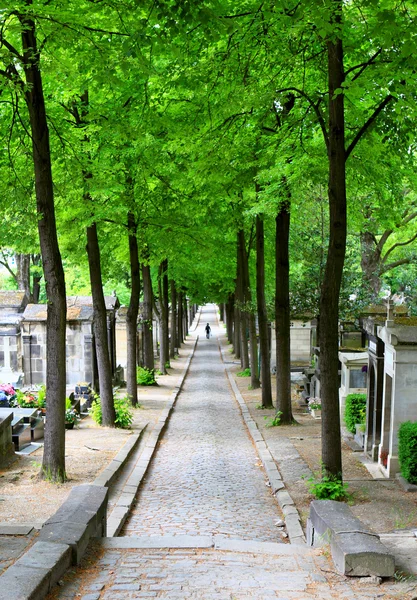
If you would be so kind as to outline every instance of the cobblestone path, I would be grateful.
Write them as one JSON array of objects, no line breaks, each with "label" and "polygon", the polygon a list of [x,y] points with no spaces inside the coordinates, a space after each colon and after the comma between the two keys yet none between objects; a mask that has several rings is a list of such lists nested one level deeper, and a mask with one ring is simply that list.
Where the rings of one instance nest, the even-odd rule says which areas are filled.
[{"label": "cobblestone path", "polygon": [[[307,547],[280,543],[274,522],[281,517],[278,505],[265,484],[265,477],[228,386],[215,337],[217,330],[213,309],[204,307],[199,330],[200,340],[182,391],[146,478],[138,494],[136,506],[120,537],[104,539],[90,545],[80,567],[69,572],[62,583],[48,596],[48,600],[127,600],[151,598],[162,600],[357,600],[381,598],[385,600],[407,600],[413,597],[398,586],[361,585],[339,576],[325,554]],[[205,339],[203,327],[207,321],[211,322],[214,336],[209,341]]]},{"label": "cobblestone path", "polygon": [[[186,534],[193,535],[218,534],[243,539],[270,541],[280,541],[274,524],[281,516],[277,502],[265,484],[266,480],[255,451],[244,425],[237,405],[232,396],[220,356],[216,336],[217,328],[214,311],[205,308],[201,318],[200,337],[190,370],[162,441],[138,496],[137,505],[121,535],[173,535]],[[209,321],[214,335],[208,340],[204,337],[203,326]]]}]

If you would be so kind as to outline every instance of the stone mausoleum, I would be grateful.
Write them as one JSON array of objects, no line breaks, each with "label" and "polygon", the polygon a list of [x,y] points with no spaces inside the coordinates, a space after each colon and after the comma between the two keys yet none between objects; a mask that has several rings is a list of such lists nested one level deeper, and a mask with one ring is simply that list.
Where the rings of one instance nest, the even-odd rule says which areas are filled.
[{"label": "stone mausoleum", "polygon": [[16,385],[23,383],[23,366],[22,355],[21,332],[24,311],[28,302],[24,291],[0,291],[0,383],[10,383]]},{"label": "stone mausoleum", "polygon": [[[93,387],[97,389],[97,363],[94,342],[93,309],[91,297],[81,296],[67,297],[67,316],[66,339],[67,367],[67,385],[72,391],[77,383],[82,382],[91,383]],[[24,380],[24,386],[40,385],[46,382],[46,332],[47,304],[29,304],[23,313],[22,330],[22,345]],[[116,344],[115,321],[116,311],[119,305],[117,298],[110,296],[105,297],[107,313],[107,323],[109,350],[112,373],[114,375],[116,371]]]}]

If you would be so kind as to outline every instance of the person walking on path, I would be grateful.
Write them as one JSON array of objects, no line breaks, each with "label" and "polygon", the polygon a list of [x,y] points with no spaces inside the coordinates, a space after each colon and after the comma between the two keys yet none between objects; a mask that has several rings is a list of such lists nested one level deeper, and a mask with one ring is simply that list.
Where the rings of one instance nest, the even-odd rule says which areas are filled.
[{"label": "person walking on path", "polygon": [[205,328],[206,334],[206,338],[209,339],[210,337],[211,332],[211,328],[209,324],[208,322]]}]

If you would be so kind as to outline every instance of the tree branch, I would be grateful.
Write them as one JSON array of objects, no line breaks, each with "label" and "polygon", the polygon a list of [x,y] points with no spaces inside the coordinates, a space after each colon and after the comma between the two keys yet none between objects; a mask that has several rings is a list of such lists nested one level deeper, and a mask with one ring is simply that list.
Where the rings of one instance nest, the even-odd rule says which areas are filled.
[{"label": "tree branch", "polygon": [[390,248],[388,250],[382,260],[382,263],[386,263],[385,262],[387,258],[396,248],[401,247],[408,245],[414,241],[417,237],[417,233],[408,240],[404,242],[400,242],[396,243]]},{"label": "tree branch", "polygon": [[320,111],[319,104],[320,106],[321,98],[316,103],[311,99],[309,95],[304,92],[304,91],[294,87],[289,88],[284,88],[277,90],[277,93],[281,93],[289,91],[292,91],[296,93],[305,98],[313,109],[315,113],[320,126],[322,131],[326,146],[328,148],[329,141],[328,139],[328,135],[325,122],[323,116]]},{"label": "tree branch", "polygon": [[377,250],[380,252],[378,253],[382,253],[382,249],[390,235],[393,233],[393,229],[389,229],[384,232],[379,241],[380,242],[376,242],[376,237],[375,239]]},{"label": "tree branch", "polygon": [[371,65],[382,51],[381,47],[368,61],[361,63],[350,68],[345,72],[345,77],[350,73],[357,69],[360,69],[359,73],[358,73],[353,77],[351,81],[353,81],[359,77],[364,71],[367,67]]},{"label": "tree branch", "polygon": [[345,155],[346,161],[357,144],[365,133],[371,126],[375,121],[378,116],[383,110],[394,98],[391,94],[387,96],[375,110],[373,113],[360,129],[351,143],[348,147],[346,151]]},{"label": "tree branch", "polygon": [[405,264],[409,264],[413,259],[414,261],[414,257],[410,257],[408,258],[400,259],[400,260],[390,263],[384,266],[380,269],[380,274],[382,274],[398,266],[404,265]]}]

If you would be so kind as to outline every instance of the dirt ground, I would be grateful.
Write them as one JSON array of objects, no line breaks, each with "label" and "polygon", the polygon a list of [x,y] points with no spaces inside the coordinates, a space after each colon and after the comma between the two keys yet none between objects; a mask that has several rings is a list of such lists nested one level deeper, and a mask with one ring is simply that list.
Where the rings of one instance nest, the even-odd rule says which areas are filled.
[{"label": "dirt ground", "polygon": [[[385,480],[381,472],[381,479],[374,479],[359,459],[360,453],[353,452],[346,443],[342,443],[342,457],[344,481],[348,483],[349,503],[354,514],[373,531],[380,534],[400,530],[417,528],[417,494],[404,492],[396,480]],[[315,419],[296,404],[297,394],[293,391],[293,413],[297,424],[290,426],[266,427],[268,421],[264,418],[274,416],[274,410],[264,410],[257,408],[261,401],[261,390],[248,391],[249,378],[235,377],[236,382],[261,433],[267,441],[280,437],[286,437],[293,445],[313,473],[319,476],[321,461],[321,421]],[[286,482],[286,486],[300,513],[304,526],[308,515],[310,502],[315,498],[309,493],[307,478],[294,482]],[[237,366],[232,368],[235,374],[241,369]],[[273,389],[275,381],[273,378]]]},{"label": "dirt ground", "polygon": [[[0,471],[0,522],[11,524],[25,523],[38,526],[50,517],[66,499],[73,486],[92,482],[114,457],[133,433],[140,430],[149,422],[155,421],[167,398],[176,384],[192,346],[192,341],[187,341],[179,357],[172,364],[169,375],[158,376],[158,387],[139,387],[139,401],[143,407],[134,410],[134,421],[130,430],[103,428],[95,424],[91,417],[83,418],[76,428],[66,431],[66,448],[65,461],[68,480],[63,484],[55,484],[38,478],[42,461],[43,447],[26,456],[16,456],[16,460],[8,467]],[[124,395],[124,390],[120,390],[120,394]]]}]

